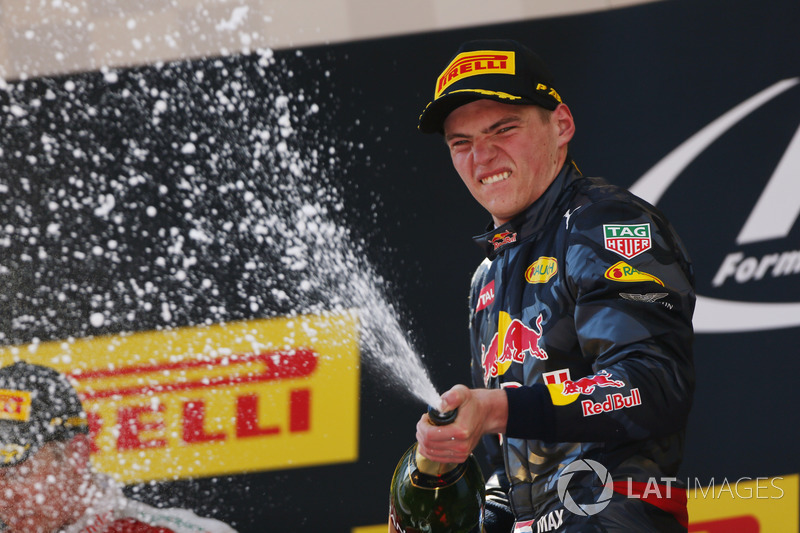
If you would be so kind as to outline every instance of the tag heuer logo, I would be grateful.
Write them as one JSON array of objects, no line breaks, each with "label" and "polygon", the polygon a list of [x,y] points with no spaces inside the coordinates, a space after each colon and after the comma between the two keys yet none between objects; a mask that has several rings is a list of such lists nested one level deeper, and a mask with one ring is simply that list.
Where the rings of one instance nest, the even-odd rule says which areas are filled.
[{"label": "tag heuer logo", "polygon": [[636,225],[604,225],[605,248],[618,254],[628,259],[632,258],[651,248],[651,236],[649,224],[638,224]]}]

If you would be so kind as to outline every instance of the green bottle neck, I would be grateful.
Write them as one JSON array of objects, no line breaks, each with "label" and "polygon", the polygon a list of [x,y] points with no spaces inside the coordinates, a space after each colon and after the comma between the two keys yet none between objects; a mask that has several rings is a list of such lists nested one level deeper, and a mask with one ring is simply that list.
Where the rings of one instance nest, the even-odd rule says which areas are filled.
[{"label": "green bottle neck", "polygon": [[455,469],[460,464],[456,463],[440,463],[426,458],[420,453],[418,447],[415,451],[414,458],[416,464],[417,470],[430,476],[442,476]]},{"label": "green bottle neck", "polygon": [[409,466],[408,470],[412,484],[418,487],[428,489],[435,489],[447,487],[459,481],[464,475],[467,470],[469,462],[461,463],[441,463],[429,460],[420,454],[415,445],[415,449],[413,454],[409,454]]}]

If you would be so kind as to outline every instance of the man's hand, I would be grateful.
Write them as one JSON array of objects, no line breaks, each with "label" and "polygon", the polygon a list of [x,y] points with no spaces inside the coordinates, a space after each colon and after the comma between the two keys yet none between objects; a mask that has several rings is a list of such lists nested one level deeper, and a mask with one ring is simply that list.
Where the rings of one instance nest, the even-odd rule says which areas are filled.
[{"label": "man's hand", "polygon": [[443,426],[434,426],[425,412],[417,424],[416,436],[418,443],[418,449],[423,456],[434,461],[446,463],[461,463],[467,460],[470,454],[478,444],[483,435],[493,433],[501,433],[505,431],[508,413],[508,405],[505,391],[498,389],[470,389],[462,385],[457,385],[442,395],[441,413],[459,408],[458,416],[453,423]]}]

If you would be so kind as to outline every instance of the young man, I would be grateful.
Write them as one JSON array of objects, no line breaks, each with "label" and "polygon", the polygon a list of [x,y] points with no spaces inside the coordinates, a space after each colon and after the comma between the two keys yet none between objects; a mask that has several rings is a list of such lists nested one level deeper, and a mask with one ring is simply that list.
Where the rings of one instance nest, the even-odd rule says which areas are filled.
[{"label": "young man", "polygon": [[218,521],[199,517],[190,511],[178,509],[159,509],[125,497],[121,488],[108,477],[92,471],[90,460],[91,446],[86,415],[76,392],[64,376],[49,368],[24,362],[18,362],[0,369],[0,521],[0,531],[19,533],[236,533],[233,529]]},{"label": "young man", "polygon": [[487,485],[486,532],[515,531],[687,531],[686,497],[675,478],[681,461],[685,427],[694,388],[691,321],[695,299],[692,267],[681,242],[661,212],[625,190],[597,178],[583,177],[567,152],[576,127],[571,113],[556,90],[547,68],[535,54],[517,42],[491,40],[464,43],[437,81],[434,98],[420,116],[419,130],[443,133],[454,167],[475,199],[490,213],[492,220],[487,232],[475,238],[488,255],[473,277],[470,305],[470,328],[474,389],[459,384],[442,396],[444,410],[460,409],[455,424],[433,427],[424,414],[416,428],[420,452],[430,459],[442,462],[463,462],[483,438],[495,470]]}]

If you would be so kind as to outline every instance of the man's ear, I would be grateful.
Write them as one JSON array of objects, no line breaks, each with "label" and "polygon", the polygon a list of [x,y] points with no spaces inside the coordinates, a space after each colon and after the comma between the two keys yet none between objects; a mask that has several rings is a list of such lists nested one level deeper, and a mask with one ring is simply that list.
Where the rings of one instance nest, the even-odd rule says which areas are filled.
[{"label": "man's ear", "polygon": [[575,133],[575,125],[573,117],[570,110],[567,105],[562,103],[558,105],[552,113],[552,117],[558,128],[558,140],[559,147],[568,145]]}]

